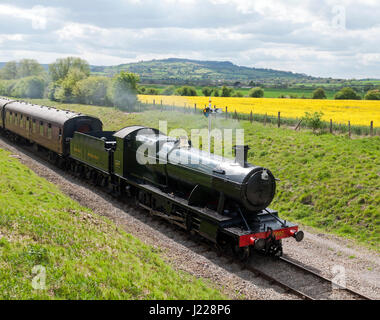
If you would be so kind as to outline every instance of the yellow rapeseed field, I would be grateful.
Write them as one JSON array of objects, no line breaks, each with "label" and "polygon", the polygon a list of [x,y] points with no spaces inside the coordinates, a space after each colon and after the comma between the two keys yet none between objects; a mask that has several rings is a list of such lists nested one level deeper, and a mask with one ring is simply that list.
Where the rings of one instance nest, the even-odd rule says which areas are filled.
[{"label": "yellow rapeseed field", "polygon": [[[228,112],[249,113],[260,114],[277,115],[280,110],[282,118],[300,118],[304,116],[306,111],[311,113],[323,111],[323,120],[328,121],[332,119],[334,123],[343,123],[347,124],[349,120],[352,125],[362,125],[369,126],[372,120],[375,127],[380,127],[380,101],[358,100],[325,100],[303,99],[287,99],[265,98],[234,98],[212,97],[211,105],[221,108],[225,111],[225,107],[228,106]],[[143,103],[153,103],[153,99],[158,106],[161,102],[166,105],[172,105],[180,107],[189,106],[193,108],[195,103],[198,110],[209,104],[209,97],[203,97],[164,96],[157,95],[139,95],[139,100]]]}]

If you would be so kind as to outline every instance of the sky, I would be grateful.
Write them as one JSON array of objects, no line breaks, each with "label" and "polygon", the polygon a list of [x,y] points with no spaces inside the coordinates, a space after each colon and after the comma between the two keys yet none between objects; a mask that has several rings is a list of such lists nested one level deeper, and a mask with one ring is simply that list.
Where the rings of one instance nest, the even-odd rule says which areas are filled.
[{"label": "sky", "polygon": [[243,66],[291,71],[315,76],[339,78],[380,78],[380,1],[376,0],[187,0],[61,0],[36,1],[32,0],[0,0],[0,61],[20,60],[24,58],[35,59],[42,63],[52,63],[58,58],[70,56],[81,57],[93,65],[114,65],[131,62],[172,57],[205,60],[230,61]]}]

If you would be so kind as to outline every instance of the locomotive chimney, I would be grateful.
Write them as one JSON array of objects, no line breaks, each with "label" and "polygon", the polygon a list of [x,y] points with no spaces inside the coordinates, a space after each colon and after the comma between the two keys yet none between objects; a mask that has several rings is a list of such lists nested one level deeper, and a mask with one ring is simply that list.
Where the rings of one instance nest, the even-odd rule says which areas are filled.
[{"label": "locomotive chimney", "polygon": [[248,151],[250,149],[248,145],[236,145],[232,147],[235,153],[235,162],[242,166],[243,167],[247,167],[248,165],[247,161]]}]

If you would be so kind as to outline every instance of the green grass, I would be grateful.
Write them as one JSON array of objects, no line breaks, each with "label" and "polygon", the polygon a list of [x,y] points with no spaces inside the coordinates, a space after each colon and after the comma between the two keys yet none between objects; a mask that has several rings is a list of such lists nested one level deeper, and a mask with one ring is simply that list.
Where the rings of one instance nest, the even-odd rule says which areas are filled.
[{"label": "green grass", "polygon": [[[249,162],[269,168],[280,180],[275,199],[271,206],[279,211],[282,217],[314,227],[321,230],[354,239],[379,251],[380,230],[380,137],[368,137],[351,140],[341,135],[321,134],[317,135],[307,131],[298,132],[285,128],[280,128],[255,122],[218,120],[218,128],[245,128],[245,143],[250,145]],[[168,120],[168,129],[183,128],[188,131],[192,128],[207,128],[208,120],[202,116],[175,112],[150,112],[127,114],[112,108],[77,105],[62,105],[44,100],[34,100],[34,103],[44,103],[85,113],[100,117],[106,130],[117,130],[128,125],[137,124],[158,127],[158,120]]]},{"label": "green grass", "polygon": [[[53,185],[39,177],[13,157],[10,153],[0,149],[0,299],[220,299],[225,297],[209,283],[181,272],[177,272],[163,261],[158,250],[144,244],[139,240],[127,234],[107,219],[97,215],[65,196]],[[33,288],[32,282],[36,275],[32,271],[35,266],[43,266],[46,270],[46,289],[42,290]]]}]

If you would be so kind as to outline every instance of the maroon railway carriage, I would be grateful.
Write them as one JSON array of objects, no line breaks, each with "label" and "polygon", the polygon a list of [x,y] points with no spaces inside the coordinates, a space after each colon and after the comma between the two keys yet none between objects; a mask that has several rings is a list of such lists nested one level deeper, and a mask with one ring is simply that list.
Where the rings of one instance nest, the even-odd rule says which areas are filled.
[{"label": "maroon railway carriage", "polygon": [[59,155],[68,155],[70,150],[68,138],[72,138],[75,131],[85,133],[102,130],[102,123],[99,119],[89,116],[74,112],[56,109],[52,107],[42,106],[30,104],[24,102],[16,101],[0,98],[0,112],[1,118],[0,125],[3,130],[8,131]]}]

